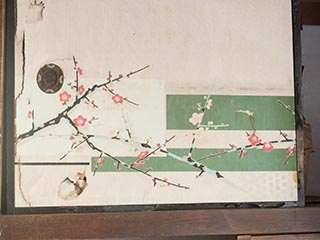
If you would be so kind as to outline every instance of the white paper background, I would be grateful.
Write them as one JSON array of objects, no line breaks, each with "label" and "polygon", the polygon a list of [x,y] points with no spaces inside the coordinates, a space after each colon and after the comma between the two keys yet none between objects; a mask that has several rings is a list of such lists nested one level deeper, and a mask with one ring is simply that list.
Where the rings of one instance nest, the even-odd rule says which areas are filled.
[{"label": "white paper background", "polygon": [[[22,90],[23,54],[25,58],[25,77],[23,93],[17,102],[17,134],[30,129],[30,121],[26,119],[27,112],[34,108],[36,124],[40,124],[47,119],[54,116],[62,109],[58,94],[50,95],[43,94],[38,88],[35,80],[38,70],[47,63],[55,63],[63,69],[66,82],[74,80],[72,56],[76,57],[84,73],[80,81],[86,86],[105,81],[109,69],[114,75],[128,73],[150,64],[148,69],[115,85],[115,89],[140,104],[139,108],[125,105],[120,107],[109,104],[110,98],[99,97],[101,108],[98,113],[80,107],[70,114],[75,118],[79,112],[83,115],[99,115],[102,125],[91,128],[98,133],[125,127],[120,114],[125,111],[139,141],[143,141],[151,135],[154,143],[162,141],[165,137],[165,93],[201,93],[241,95],[272,95],[293,96],[293,72],[291,0],[232,0],[228,1],[212,0],[120,0],[46,0],[42,18],[39,14],[41,8],[29,5],[34,1],[18,0],[18,20],[16,36],[16,96]],[[78,171],[84,170],[82,166],[44,167],[21,166],[22,171],[16,170],[16,206],[28,206],[21,196],[18,184],[20,175],[26,198],[35,206],[114,204],[125,204],[256,201],[283,201],[296,200],[297,187],[293,177],[296,172],[242,172],[224,173],[225,177],[222,181],[214,177],[205,175],[195,181],[194,173],[164,173],[170,180],[190,186],[192,190],[187,191],[171,187],[153,188],[151,180],[135,173],[99,173],[96,177],[88,176],[89,186],[80,197],[72,201],[59,200],[56,195],[59,183],[67,176],[71,177]],[[50,156],[47,161],[56,161],[70,146],[68,138],[50,138],[43,140],[38,136],[33,139],[27,139],[17,145],[17,158],[21,161],[46,161],[45,154]],[[96,140],[114,154],[125,156],[130,151],[129,147],[116,146],[101,140]],[[62,122],[59,127],[50,129],[39,134],[69,135],[71,128]],[[91,152],[88,148],[79,153],[79,161],[90,161]],[[226,133],[225,141],[220,141],[216,148],[225,145],[231,133]],[[181,140],[179,147],[189,147],[189,141]],[[279,187],[274,180],[279,178],[285,182]],[[23,34],[25,38],[24,54],[22,48]],[[231,186],[238,184],[243,191]],[[274,182],[268,186],[265,179]],[[217,138],[213,133],[208,139]],[[149,120],[141,122],[141,118]],[[187,146],[182,142],[188,142]],[[267,186],[266,190],[261,192]]]}]

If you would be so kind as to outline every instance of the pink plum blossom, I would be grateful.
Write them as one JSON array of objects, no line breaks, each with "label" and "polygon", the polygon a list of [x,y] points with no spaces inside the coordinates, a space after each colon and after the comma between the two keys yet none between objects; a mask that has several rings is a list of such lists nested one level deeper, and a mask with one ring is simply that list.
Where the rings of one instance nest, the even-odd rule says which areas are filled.
[{"label": "pink plum blossom", "polygon": [[78,88],[78,93],[81,95],[84,93],[85,89],[83,85],[80,85]]},{"label": "pink plum blossom", "polygon": [[259,141],[259,140],[258,136],[253,133],[248,139],[248,140],[252,146],[256,146],[256,145]]},{"label": "pink plum blossom", "polygon": [[83,70],[79,67],[78,66],[77,70],[80,76],[81,75],[83,74]]},{"label": "pink plum blossom", "polygon": [[138,158],[141,159],[146,157],[149,153],[148,151],[143,151],[139,153]]},{"label": "pink plum blossom", "polygon": [[65,91],[61,93],[60,92],[59,97],[61,102],[65,103],[69,102],[70,98],[71,98],[71,94],[70,94],[66,91]]},{"label": "pink plum blossom", "polygon": [[86,118],[85,118],[81,115],[77,116],[79,117],[73,119],[73,123],[74,122],[76,126],[85,126],[85,124],[87,120]]},{"label": "pink plum blossom", "polygon": [[137,161],[134,165],[138,167],[139,166],[143,165],[145,163],[144,160],[141,160]]},{"label": "pink plum blossom", "polygon": [[268,152],[272,151],[273,147],[274,148],[271,142],[265,142],[263,145],[262,149],[266,152]]},{"label": "pink plum blossom", "polygon": [[123,103],[123,97],[118,94],[116,94],[112,97],[112,101],[113,99],[114,103],[118,104],[119,102],[120,104]]}]

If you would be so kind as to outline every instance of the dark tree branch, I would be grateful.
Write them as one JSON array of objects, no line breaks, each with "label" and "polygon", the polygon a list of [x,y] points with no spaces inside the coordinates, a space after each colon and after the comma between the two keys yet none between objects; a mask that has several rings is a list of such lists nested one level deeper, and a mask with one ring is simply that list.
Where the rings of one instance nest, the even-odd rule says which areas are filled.
[{"label": "dark tree branch", "polygon": [[168,139],[166,139],[164,144],[156,147],[155,149],[150,152],[145,156],[143,158],[139,158],[138,160],[131,164],[131,166],[135,166],[139,161],[146,159],[151,155],[157,152],[158,151],[169,142],[176,136],[173,136]]},{"label": "dark tree branch", "polygon": [[[17,137],[18,141],[32,136],[38,132],[50,126],[59,124],[61,119],[65,116],[78,105],[85,99],[87,99],[89,94],[90,94],[99,89],[103,87],[107,87],[110,83],[115,82],[124,77],[122,76],[118,76],[118,77],[101,84],[98,85],[96,84],[86,90],[82,96],[75,99],[75,101],[69,106],[58,114],[56,117],[49,120],[38,127],[34,129],[32,129],[26,132],[21,134]],[[150,66],[151,65],[149,65],[130,73],[130,76],[137,73],[142,71]]]},{"label": "dark tree branch", "polygon": [[73,57],[74,68],[76,76],[76,77],[75,81],[76,79],[76,87],[75,85],[76,93],[76,100],[78,100],[78,90],[79,82],[78,84],[79,80],[79,78],[78,65],[77,67],[78,62],[76,60],[74,56]]},{"label": "dark tree branch", "polygon": [[[227,154],[231,152],[244,150],[249,149],[254,149],[260,146],[261,146],[265,145],[262,143],[258,143],[254,146],[251,145],[247,145],[243,147],[238,147],[230,149],[230,150],[218,153],[209,154],[203,157],[196,159],[196,161],[208,160],[210,158]],[[272,141],[269,142],[275,144],[280,143],[291,142],[295,142],[295,139],[285,139],[287,140],[282,140],[276,141],[278,140]]]},{"label": "dark tree branch", "polygon": [[[126,97],[123,97],[123,101],[125,101],[133,105],[138,106],[140,105],[130,100]],[[110,94],[114,96],[115,95],[117,94],[113,91],[113,90],[106,86],[105,87]]]},{"label": "dark tree branch", "polygon": [[100,157],[101,156],[103,155],[108,157],[117,163],[125,167],[125,168],[132,169],[132,170],[143,174],[150,178],[152,178],[152,180],[157,182],[157,181],[165,183],[171,186],[175,186],[176,187],[185,189],[189,189],[189,187],[174,183],[167,180],[166,179],[157,177],[153,175],[148,171],[144,171],[124,162],[118,158],[115,157],[101,149],[96,146],[90,139],[93,136],[88,136],[80,131],[79,129],[73,121],[69,116],[65,115],[64,117],[75,130],[78,136],[79,135],[80,135],[91,149],[100,153]]}]

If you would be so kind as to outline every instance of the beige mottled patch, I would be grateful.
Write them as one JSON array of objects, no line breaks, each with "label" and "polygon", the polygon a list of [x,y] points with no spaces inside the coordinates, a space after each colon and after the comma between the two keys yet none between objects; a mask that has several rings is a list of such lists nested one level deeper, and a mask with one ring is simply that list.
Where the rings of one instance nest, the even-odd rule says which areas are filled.
[{"label": "beige mottled patch", "polygon": [[298,175],[296,171],[293,173],[293,180],[296,184],[298,180]]}]

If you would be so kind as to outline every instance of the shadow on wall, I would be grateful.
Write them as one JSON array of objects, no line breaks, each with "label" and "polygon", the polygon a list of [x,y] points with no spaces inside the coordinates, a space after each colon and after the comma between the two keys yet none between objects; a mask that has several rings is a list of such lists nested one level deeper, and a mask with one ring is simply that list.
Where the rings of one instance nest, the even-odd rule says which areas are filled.
[{"label": "shadow on wall", "polygon": [[318,144],[320,141],[320,93],[320,49],[319,45],[320,39],[320,26],[303,26],[302,36],[302,62],[304,66],[302,90],[303,110],[307,122],[311,124],[312,132],[313,144],[315,152],[311,154],[309,161],[307,188],[306,195],[311,196],[320,196],[320,173],[319,175],[320,167],[320,144]]}]

